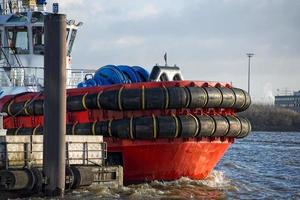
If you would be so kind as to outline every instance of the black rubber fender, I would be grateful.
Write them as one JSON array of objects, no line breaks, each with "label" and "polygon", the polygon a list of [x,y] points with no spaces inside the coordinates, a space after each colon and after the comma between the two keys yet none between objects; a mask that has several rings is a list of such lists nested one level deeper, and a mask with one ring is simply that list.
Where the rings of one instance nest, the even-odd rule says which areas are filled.
[{"label": "black rubber fender", "polygon": [[247,136],[251,131],[251,124],[249,120],[244,118],[239,118],[239,119],[241,123],[241,127],[242,125],[241,133],[236,137],[239,138],[243,138]]},{"label": "black rubber fender", "polygon": [[36,99],[33,103],[33,115],[43,115],[44,101],[41,99],[37,100]]},{"label": "black rubber fender", "polygon": [[107,137],[111,136],[109,134],[108,128],[110,123],[109,122],[111,121],[103,121],[99,122],[94,122],[93,125],[95,127],[92,127],[92,131],[93,129],[95,133],[95,135],[104,135],[102,136]]},{"label": "black rubber fender", "polygon": [[189,106],[190,98],[189,94],[187,89],[183,87],[168,87],[167,89],[169,98],[169,102],[167,107],[170,108],[174,109],[175,108],[185,108]]},{"label": "black rubber fender", "polygon": [[199,124],[198,120],[195,116],[191,115],[180,115],[182,116],[178,116],[178,117],[180,124],[180,132],[179,136],[182,138],[187,138],[196,137],[198,135],[199,129]]},{"label": "black rubber fender", "polygon": [[155,116],[148,117],[148,116],[146,117],[142,117],[136,118],[135,117],[133,130],[134,138],[139,139],[153,139],[157,137],[157,121]]},{"label": "black rubber fender", "polygon": [[[242,138],[248,135],[251,130],[251,123],[246,119],[235,116],[227,116],[215,115],[211,116],[207,115],[197,115],[197,116],[190,114],[186,115],[181,115],[177,116],[173,115],[161,116],[153,116],[135,117],[105,121],[98,121],[86,123],[82,123],[66,124],[66,135],[101,135],[105,137],[112,137],[124,139],[142,139],[149,140],[159,138],[182,138],[205,137],[225,137]],[[38,126],[34,128],[30,127],[11,128],[7,130],[7,135],[39,135],[43,134],[43,126]]]},{"label": "black rubber fender", "polygon": [[160,88],[149,88],[145,89],[144,94],[145,99],[144,97],[145,105],[145,109],[163,109],[167,106],[168,102],[168,97],[169,99],[168,93],[166,89],[162,87],[158,87]]},{"label": "black rubber fender", "polygon": [[11,103],[13,104],[11,105],[9,110],[7,111],[12,115],[26,115],[24,112],[24,105],[27,103],[25,102],[19,102],[15,103]]},{"label": "black rubber fender", "polygon": [[32,191],[33,191],[37,194],[41,193],[43,188],[43,174],[42,170],[36,167],[33,167],[29,169],[31,170],[31,171],[34,176],[34,185]]},{"label": "black rubber fender", "polygon": [[1,170],[0,173],[0,191],[1,189],[4,190],[29,190],[33,189],[35,183],[35,179],[34,175],[31,171],[30,169],[25,168],[23,169]]},{"label": "black rubber fender", "polygon": [[207,92],[201,87],[187,87],[187,89],[189,93],[190,98],[190,102],[188,107],[191,108],[202,108],[206,106],[208,99]]},{"label": "black rubber fender", "polygon": [[77,111],[86,110],[85,100],[86,96],[87,95],[80,95],[76,96],[68,96],[67,99],[67,110],[70,111]]},{"label": "black rubber fender", "polygon": [[158,127],[158,138],[174,138],[178,137],[179,133],[179,122],[177,117],[175,116],[159,116],[157,117]]},{"label": "black rubber fender", "polygon": [[198,115],[196,116],[199,122],[199,126],[200,130],[199,129],[198,137],[208,137],[212,136],[215,131],[216,127],[214,119],[211,116],[207,115]]},{"label": "black rubber fender", "polygon": [[119,90],[112,90],[110,91],[106,91],[101,94],[100,103],[100,104],[103,109],[114,110],[120,110],[119,107],[119,102],[118,98],[119,94]]},{"label": "black rubber fender", "polygon": [[143,104],[142,100],[143,90],[141,89],[130,89],[126,90],[123,90],[121,94],[121,101],[122,109],[127,110],[138,110],[143,108]]},{"label": "black rubber fender", "polygon": [[120,120],[113,120],[111,123],[111,132],[112,136],[124,139],[130,139],[132,134],[133,134],[132,129],[130,123],[131,120],[129,119],[122,119]]},{"label": "black rubber fender", "polygon": [[32,135],[33,133],[34,128],[28,127],[21,127],[17,128],[7,129],[7,133],[5,134],[10,135]]},{"label": "black rubber fender", "polygon": [[[93,109],[116,110],[120,111],[125,110],[142,110],[165,109],[196,108],[232,108],[239,112],[246,110],[251,105],[251,99],[248,93],[238,88],[214,87],[165,87],[133,89],[125,89],[121,88],[117,90],[112,90],[89,94],[88,93],[81,95],[67,97],[67,111],[72,112],[81,111],[89,109]],[[11,100],[4,105],[2,112],[6,112],[10,116],[43,115],[43,100],[28,100],[24,102],[15,102]]]},{"label": "black rubber fender", "polygon": [[217,137],[221,137],[226,136],[229,130],[229,124],[226,118],[222,116],[216,115],[217,116],[212,116],[213,120],[214,118],[215,124],[215,130],[212,136]]},{"label": "black rubber fender", "polygon": [[99,109],[101,108],[100,101],[101,94],[102,92],[99,93],[87,94],[85,98],[84,97],[85,102],[85,106],[89,109]]},{"label": "black rubber fender", "polygon": [[219,89],[222,95],[222,101],[220,105],[221,108],[230,108],[234,106],[236,99],[236,97],[233,91],[232,90],[232,89],[224,87],[220,87],[217,89]]},{"label": "black rubber fender", "polygon": [[67,191],[71,189],[72,189],[73,185],[74,187],[74,182],[75,180],[73,171],[70,166],[66,166],[65,171],[65,190]]},{"label": "black rubber fender", "polygon": [[73,173],[74,177],[74,182],[72,186],[72,189],[76,189],[84,186],[86,187],[92,185],[92,184],[94,181],[94,174],[91,167],[77,166],[72,166],[70,167]]},{"label": "black rubber fender", "polygon": [[73,126],[71,131],[72,133],[72,135],[93,135],[92,127],[93,123],[76,123],[78,124],[74,124],[74,126]]},{"label": "black rubber fender", "polygon": [[240,134],[242,130],[242,126],[240,121],[239,118],[238,118],[234,116],[228,116],[224,117],[226,118],[229,124],[229,130],[226,136],[229,137],[236,137]]},{"label": "black rubber fender", "polygon": [[238,88],[232,88],[233,93],[234,92],[236,99],[235,103],[233,107],[238,110],[241,110],[244,106],[246,103],[246,97],[244,92],[242,92],[244,91]]},{"label": "black rubber fender", "polygon": [[220,90],[218,88],[214,87],[204,87],[205,91],[207,92],[208,100],[206,105],[204,106],[207,108],[215,108],[220,107],[220,106],[222,102],[222,94]]},{"label": "black rubber fender", "polygon": [[243,89],[243,92],[245,96],[246,100],[245,98],[245,103],[243,107],[241,109],[237,109],[238,112],[240,112],[244,111],[249,108],[249,107],[251,104],[251,98],[249,94],[245,91]]}]

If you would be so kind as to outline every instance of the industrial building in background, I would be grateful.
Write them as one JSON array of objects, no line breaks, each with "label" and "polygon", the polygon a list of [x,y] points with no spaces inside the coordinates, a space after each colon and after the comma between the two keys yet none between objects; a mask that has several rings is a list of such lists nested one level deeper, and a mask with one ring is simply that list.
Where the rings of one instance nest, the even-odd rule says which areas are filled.
[{"label": "industrial building in background", "polygon": [[288,94],[280,95],[275,96],[275,106],[280,107],[282,107],[290,109],[295,111],[300,112],[300,91],[296,91],[298,92],[293,92],[292,94]]}]

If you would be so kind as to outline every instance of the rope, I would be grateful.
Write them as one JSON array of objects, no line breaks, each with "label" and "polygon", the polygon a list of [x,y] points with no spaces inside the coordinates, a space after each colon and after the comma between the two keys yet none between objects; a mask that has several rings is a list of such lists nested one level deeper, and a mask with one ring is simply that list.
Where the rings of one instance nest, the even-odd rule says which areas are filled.
[{"label": "rope", "polygon": [[[36,94],[21,110],[14,115],[13,116],[10,112],[10,107],[13,102],[16,97],[24,95],[24,93],[19,94],[19,95],[14,96],[10,102],[8,106],[8,114],[11,115],[7,118],[4,119],[4,121],[9,119],[9,117],[11,117],[13,118],[20,114],[20,113],[35,101],[42,93],[43,92],[40,92]],[[25,93],[26,95],[28,92]],[[6,123],[5,121],[4,123]]]},{"label": "rope", "polygon": [[72,127],[72,135],[77,135],[75,133],[75,129],[78,123],[79,122],[75,122]]},{"label": "rope", "polygon": [[169,105],[169,93],[167,88],[163,85],[164,91],[165,89],[166,95],[165,93],[166,96],[165,109],[168,109]]},{"label": "rope", "polygon": [[194,136],[195,138],[198,134],[199,130],[199,123],[197,119],[194,115],[190,114],[188,115],[191,116],[195,121],[197,125],[196,132],[195,130]]},{"label": "rope", "polygon": [[83,96],[82,100],[82,104],[85,110],[87,110],[88,109],[86,105],[86,97],[88,94],[89,93],[85,93]]},{"label": "rope", "polygon": [[157,127],[156,118],[154,114],[152,114],[153,124],[153,136],[155,140],[157,137]]},{"label": "rope", "polygon": [[143,84],[142,89],[142,110],[145,110],[145,87]]},{"label": "rope", "polygon": [[129,128],[130,138],[133,139],[134,139],[133,134],[133,116],[131,116],[130,121]]},{"label": "rope", "polygon": [[175,114],[172,114],[173,119],[174,117],[175,123],[175,128],[176,126],[175,133],[175,138],[177,138],[179,134],[179,123],[177,117],[176,118]]},{"label": "rope", "polygon": [[109,120],[108,127],[108,132],[110,137],[112,137],[111,127],[112,121],[113,120]]},{"label": "rope", "polygon": [[102,93],[102,91],[98,93],[97,96],[97,106],[100,110],[101,109],[100,98],[100,97]]},{"label": "rope", "polygon": [[95,135],[96,135],[95,127],[97,123],[97,121],[94,121],[92,127],[92,134]]},{"label": "rope", "polygon": [[123,110],[122,105],[121,98],[121,94],[124,87],[121,87],[118,93],[118,105],[120,110]]},{"label": "rope", "polygon": [[40,125],[37,125],[34,129],[32,135],[36,135],[36,133],[35,133],[38,127],[40,127]]}]

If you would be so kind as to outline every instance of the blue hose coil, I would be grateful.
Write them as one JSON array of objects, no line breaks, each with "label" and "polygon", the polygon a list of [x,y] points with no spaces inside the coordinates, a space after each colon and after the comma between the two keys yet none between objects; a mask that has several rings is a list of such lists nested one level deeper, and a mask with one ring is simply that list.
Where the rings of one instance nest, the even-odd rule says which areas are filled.
[{"label": "blue hose coil", "polygon": [[143,68],[144,67],[137,66],[133,66],[132,68],[136,73],[139,78],[140,81],[138,82],[145,82],[149,81],[149,76],[150,76],[148,71]]},{"label": "blue hose coil", "polygon": [[121,71],[124,75],[128,81],[128,83],[135,83],[140,82],[140,79],[138,75],[134,69],[128,66],[124,65],[120,65],[118,66],[117,66]]},{"label": "blue hose coil", "polygon": [[86,87],[90,87],[106,85],[121,84],[131,83],[146,82],[149,80],[149,73],[143,68],[139,66],[135,66],[131,67],[126,65],[121,65],[117,66],[113,65],[107,65],[98,69],[95,73],[92,79],[89,79],[82,82],[77,85],[78,88]]}]

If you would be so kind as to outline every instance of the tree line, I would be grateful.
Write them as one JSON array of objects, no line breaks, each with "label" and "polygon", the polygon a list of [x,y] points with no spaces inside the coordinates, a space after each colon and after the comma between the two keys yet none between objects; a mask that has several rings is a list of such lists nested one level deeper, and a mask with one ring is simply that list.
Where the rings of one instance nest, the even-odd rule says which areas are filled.
[{"label": "tree line", "polygon": [[270,105],[252,104],[249,108],[249,109],[243,112],[238,114],[240,116],[245,117],[249,119],[251,123],[253,132],[254,131],[278,131],[283,132],[292,131],[296,131],[300,132],[300,113],[294,111],[289,109],[277,107]]}]

